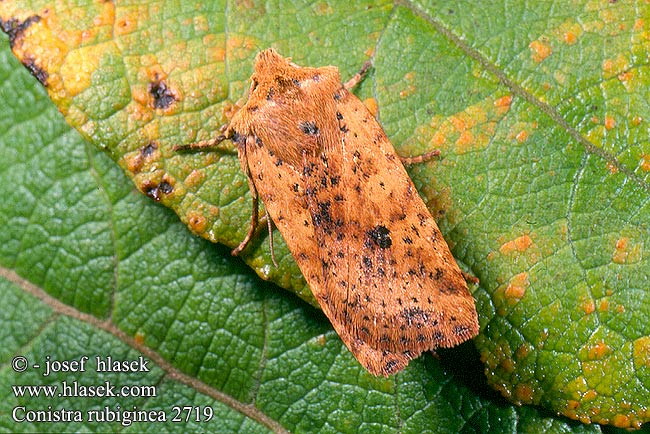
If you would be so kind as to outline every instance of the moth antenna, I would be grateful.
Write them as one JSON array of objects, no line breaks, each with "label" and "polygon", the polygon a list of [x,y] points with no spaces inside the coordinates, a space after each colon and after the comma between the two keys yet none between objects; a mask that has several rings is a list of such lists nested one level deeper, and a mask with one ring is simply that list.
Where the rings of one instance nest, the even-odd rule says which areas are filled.
[{"label": "moth antenna", "polygon": [[348,90],[349,90],[357,85],[364,77],[372,65],[371,61],[367,60],[363,65],[359,71],[349,80],[343,86]]},{"label": "moth antenna", "polygon": [[419,164],[433,159],[441,154],[441,152],[438,148],[434,150],[430,151],[423,154],[411,157],[407,157],[399,156],[400,159],[403,165],[410,165]]}]

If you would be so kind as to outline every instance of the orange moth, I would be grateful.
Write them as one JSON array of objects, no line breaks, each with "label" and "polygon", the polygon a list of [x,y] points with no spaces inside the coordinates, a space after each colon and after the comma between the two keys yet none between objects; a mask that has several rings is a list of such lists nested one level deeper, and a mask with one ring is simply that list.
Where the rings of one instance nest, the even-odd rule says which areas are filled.
[{"label": "orange moth", "polygon": [[359,81],[361,74],[342,85],[337,67],[301,67],[268,48],[257,55],[247,102],[232,118],[218,138],[187,146],[196,149],[213,146],[227,138],[236,144],[242,168],[247,177],[254,202],[252,221],[246,238],[232,253],[240,253],[254,233],[258,218],[257,205],[260,197],[270,219],[280,231],[320,306],[345,344],[361,364],[372,374],[385,376],[397,372],[425,351],[454,346],[478,334],[477,313],[465,280],[434,220],[419,195],[382,128],[360,100],[348,90]]}]

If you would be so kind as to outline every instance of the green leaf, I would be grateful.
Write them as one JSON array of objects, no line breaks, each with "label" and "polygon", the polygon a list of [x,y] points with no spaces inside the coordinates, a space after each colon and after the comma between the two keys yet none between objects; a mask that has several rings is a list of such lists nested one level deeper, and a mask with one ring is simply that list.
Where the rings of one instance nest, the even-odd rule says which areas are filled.
[{"label": "green leaf", "polygon": [[[224,248],[193,237],[172,212],[135,193],[124,172],[139,189],[175,211],[192,231],[233,248],[245,236],[250,212],[250,196],[234,150],[190,155],[172,152],[172,146],[214,137],[245,90],[256,51],[272,45],[302,65],[338,65],[343,77],[351,76],[370,55],[375,68],[357,91],[362,98],[374,98],[380,120],[401,155],[415,155],[438,146],[444,159],[411,168],[411,173],[457,257],[482,281],[476,295],[482,331],[476,341],[489,382],[514,403],[533,404],[581,420],[635,427],[648,419],[648,262],[642,251],[648,240],[648,181],[647,70],[648,6],[586,2],[561,8],[553,4],[491,4],[489,13],[483,3],[405,2],[239,3],[236,9],[215,1],[194,5],[92,3],[56,8],[41,2],[0,2],[0,19],[15,54],[43,86],[66,120],[88,140],[66,126],[38,84],[3,50],[1,100],[12,102],[0,105],[0,261],[5,305],[13,306],[4,319],[1,426],[7,430],[118,430],[120,423],[15,423],[11,418],[14,407],[92,409],[171,409],[175,405],[211,406],[216,416],[209,422],[135,424],[135,430],[287,430],[302,432],[400,431],[417,432],[599,431],[601,427],[576,424],[532,407],[514,407],[478,386],[483,381],[470,346],[420,358],[395,378],[377,379],[364,372],[341,343],[324,316],[291,295],[259,280]],[[50,399],[16,398],[11,384],[59,384],[63,381],[157,385],[156,398]],[[13,373],[10,359],[20,354],[33,363],[101,355],[134,360],[141,354],[152,361],[152,372],[135,374],[63,373],[45,378],[38,369]],[[277,269],[271,265],[267,240],[262,232],[243,258],[258,274],[314,303],[292,258],[276,234]]]}]

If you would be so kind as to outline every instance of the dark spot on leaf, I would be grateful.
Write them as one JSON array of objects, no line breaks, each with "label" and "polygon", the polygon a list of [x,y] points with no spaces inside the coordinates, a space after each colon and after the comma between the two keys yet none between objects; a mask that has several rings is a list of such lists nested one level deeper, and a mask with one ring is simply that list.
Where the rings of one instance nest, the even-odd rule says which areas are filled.
[{"label": "dark spot on leaf", "polygon": [[158,184],[152,183],[148,183],[143,186],[143,190],[146,195],[151,198],[157,202],[161,200],[163,194],[168,194],[173,191],[173,187],[166,181],[162,181],[162,182]]},{"label": "dark spot on leaf", "polygon": [[36,64],[34,58],[30,56],[26,56],[26,57],[22,59],[22,63],[30,73],[33,76],[44,86],[47,86],[48,82],[49,75],[46,71]]},{"label": "dark spot on leaf", "polygon": [[15,45],[17,40],[21,37],[26,29],[32,24],[40,21],[41,17],[37,15],[33,15],[22,21],[22,22],[16,19],[11,19],[7,21],[0,20],[0,26],[5,33],[9,36],[10,47],[13,49]]},{"label": "dark spot on leaf", "polygon": [[165,181],[162,181],[159,185],[159,187],[160,191],[164,194],[170,194],[173,190],[173,189],[172,185]]},{"label": "dark spot on leaf", "polygon": [[140,148],[140,153],[142,157],[146,158],[152,155],[158,149],[158,145],[155,141],[151,141],[153,142],[150,142],[146,145]]},{"label": "dark spot on leaf", "polygon": [[153,96],[153,105],[155,109],[165,109],[169,107],[174,103],[176,99],[172,92],[168,87],[164,80],[155,80],[149,84],[148,89],[149,93]]},{"label": "dark spot on leaf", "polygon": [[374,228],[366,233],[369,238],[378,246],[383,249],[390,248],[392,244],[392,241],[390,237],[390,232],[384,225],[379,225]]},{"label": "dark spot on leaf", "polygon": [[454,335],[455,334],[459,336],[462,336],[468,333],[469,332],[469,328],[466,326],[460,325],[458,325],[453,328]]},{"label": "dark spot on leaf", "polygon": [[369,268],[373,267],[372,266],[372,262],[371,258],[367,256],[363,256],[362,258],[362,262],[364,266],[364,267]]},{"label": "dark spot on leaf", "polygon": [[336,114],[337,120],[343,120],[343,115],[341,113],[337,111]]},{"label": "dark spot on leaf", "polygon": [[403,240],[406,244],[412,244],[413,242],[411,238],[407,236],[408,237],[404,237]]},{"label": "dark spot on leaf", "polygon": [[279,157],[275,162],[275,166],[278,167],[282,165],[283,163],[283,162]]}]

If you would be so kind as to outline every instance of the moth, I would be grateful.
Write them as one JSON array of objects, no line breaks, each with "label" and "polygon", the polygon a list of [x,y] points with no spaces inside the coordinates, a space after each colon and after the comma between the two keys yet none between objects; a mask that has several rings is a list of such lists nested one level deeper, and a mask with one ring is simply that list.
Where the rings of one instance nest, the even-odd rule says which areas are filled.
[{"label": "moth", "polygon": [[350,90],[360,79],[361,73],[343,85],[337,67],[300,67],[270,48],[257,54],[247,102],[233,116],[221,135],[212,140],[187,146],[196,149],[212,146],[226,139],[236,144],[242,169],[247,177],[253,200],[253,212],[247,236],[232,253],[240,253],[254,234],[258,219],[258,200],[262,199],[268,218],[280,231],[320,306],[345,344],[360,363],[372,374],[387,376],[399,371],[423,352],[441,347],[452,347],[475,336],[479,328],[474,302],[463,276],[437,226],[380,125],[364,105]]}]

